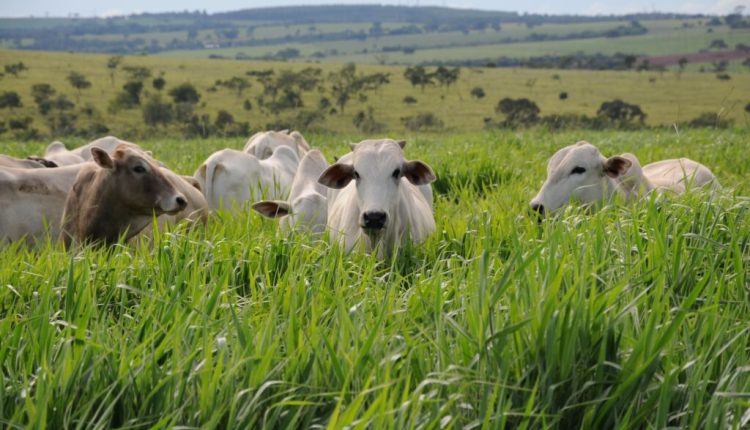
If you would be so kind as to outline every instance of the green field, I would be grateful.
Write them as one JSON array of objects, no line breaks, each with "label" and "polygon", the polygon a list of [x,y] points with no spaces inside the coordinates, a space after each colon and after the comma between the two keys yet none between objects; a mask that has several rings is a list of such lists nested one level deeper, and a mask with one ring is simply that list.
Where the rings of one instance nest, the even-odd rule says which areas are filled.
[{"label": "green field", "polygon": [[[16,245],[0,247],[0,379],[0,426],[7,428],[520,428],[746,428],[750,385],[748,339],[750,241],[750,165],[746,131],[671,131],[635,132],[480,132],[421,136],[393,132],[392,137],[407,139],[406,157],[425,160],[437,172],[435,212],[437,231],[421,246],[402,250],[395,259],[383,262],[359,254],[347,255],[323,241],[278,233],[276,224],[254,213],[216,214],[205,227],[173,230],[156,236],[154,242],[66,252],[52,244],[32,250]],[[591,211],[573,207],[557,219],[541,223],[528,216],[527,204],[544,179],[546,160],[554,151],[584,137],[609,155],[632,151],[644,162],[686,155],[709,166],[727,190],[723,194],[652,198],[635,204],[616,203]],[[178,172],[190,173],[215,149],[242,146],[237,140],[183,140],[172,138],[138,141]],[[364,136],[306,134],[330,159]],[[41,151],[45,143],[4,141],[0,142],[0,152],[21,156]]]},{"label": "green field", "polygon": [[[539,104],[542,114],[573,113],[594,116],[602,102],[618,98],[640,105],[647,114],[646,123],[650,125],[669,125],[686,122],[705,112],[720,113],[722,117],[734,120],[738,127],[748,127],[748,117],[743,108],[750,102],[750,74],[733,74],[730,81],[718,81],[713,73],[635,72],[464,68],[456,85],[449,89],[429,87],[423,91],[410,85],[403,77],[404,68],[397,66],[364,66],[358,70],[368,73],[379,72],[390,73],[391,82],[375,93],[369,93],[367,102],[352,100],[343,114],[329,115],[316,128],[345,133],[357,131],[352,121],[357,112],[373,107],[375,119],[385,124],[388,130],[405,131],[401,118],[423,112],[432,112],[445,123],[443,131],[469,131],[483,129],[485,118],[502,118],[493,110],[500,99],[526,97]],[[23,61],[29,67],[16,78],[9,75],[0,80],[0,91],[18,91],[24,107],[4,111],[5,118],[31,117],[35,127],[45,134],[47,126],[38,113],[31,95],[32,84],[49,83],[61,94],[65,94],[80,107],[91,105],[95,111],[93,119],[106,125],[112,134],[128,138],[138,138],[145,135],[177,133],[168,129],[148,129],[144,127],[141,108],[109,113],[108,107],[127,79],[124,72],[118,70],[112,83],[106,63],[109,56],[102,55],[16,51],[0,51],[0,65]],[[230,112],[237,121],[248,121],[253,129],[263,129],[279,117],[258,109],[256,99],[263,87],[251,78],[252,87],[240,96],[224,87],[209,93],[216,80],[225,80],[253,70],[300,70],[304,67],[321,67],[324,76],[342,66],[329,64],[312,65],[304,64],[156,57],[124,57],[123,66],[144,66],[150,68],[153,76],[163,75],[167,82],[164,92],[184,82],[191,82],[202,93],[198,112],[215,116],[220,109]],[[72,70],[82,73],[92,82],[92,87],[77,93],[65,79]],[[304,109],[314,109],[322,97],[332,96],[314,91],[303,94]],[[478,100],[470,97],[470,89],[481,86],[487,96]],[[148,79],[145,84],[144,99],[155,92]],[[402,101],[409,94],[418,100],[415,105],[406,105]],[[249,111],[243,109],[244,100],[250,100],[255,107]],[[569,96],[567,100],[559,100],[559,93],[565,91]],[[79,114],[81,121],[89,121],[87,115]]]}]

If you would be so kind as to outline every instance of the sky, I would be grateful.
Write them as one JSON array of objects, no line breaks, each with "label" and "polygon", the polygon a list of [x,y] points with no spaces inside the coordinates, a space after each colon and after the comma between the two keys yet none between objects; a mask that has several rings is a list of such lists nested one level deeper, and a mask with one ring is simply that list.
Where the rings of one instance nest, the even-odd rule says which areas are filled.
[{"label": "sky", "polygon": [[77,14],[82,17],[123,15],[132,13],[205,10],[210,13],[260,7],[324,4],[370,4],[377,3],[391,5],[423,6],[427,5],[536,13],[561,14],[583,14],[587,15],[632,13],[643,12],[667,12],[721,14],[731,13],[737,6],[745,6],[745,13],[750,12],[750,0],[622,0],[618,1],[596,0],[525,0],[524,2],[504,0],[254,0],[126,0],[0,0],[0,16],[6,17],[51,16],[65,17]]}]

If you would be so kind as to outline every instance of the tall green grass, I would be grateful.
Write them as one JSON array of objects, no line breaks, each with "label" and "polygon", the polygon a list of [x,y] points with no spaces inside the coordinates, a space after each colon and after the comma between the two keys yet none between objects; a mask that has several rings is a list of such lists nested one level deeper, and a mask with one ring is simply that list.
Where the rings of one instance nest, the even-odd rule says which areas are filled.
[{"label": "tall green grass", "polygon": [[[747,426],[750,389],[748,338],[750,231],[750,200],[740,197],[748,192],[747,134],[741,131],[686,134],[600,133],[585,136],[608,154],[631,151],[645,162],[683,154],[708,164],[728,190],[718,195],[656,196],[635,204],[616,203],[593,210],[571,207],[556,220],[539,223],[527,215],[527,203],[544,178],[546,159],[561,146],[582,138],[582,134],[521,133],[411,136],[406,156],[423,159],[436,169],[436,231],[423,246],[408,247],[392,259],[380,262],[366,255],[348,255],[321,239],[279,233],[275,224],[253,213],[215,215],[204,228],[179,227],[155,236],[154,240],[104,249],[84,248],[66,253],[54,242],[34,250],[15,244],[0,248],[0,424],[7,428],[544,428],[739,428]],[[214,149],[242,141],[171,141],[142,142],[175,169],[189,172]],[[357,137],[307,136],[329,156],[345,152],[344,143]],[[34,148],[8,142],[0,148],[17,154]]]}]

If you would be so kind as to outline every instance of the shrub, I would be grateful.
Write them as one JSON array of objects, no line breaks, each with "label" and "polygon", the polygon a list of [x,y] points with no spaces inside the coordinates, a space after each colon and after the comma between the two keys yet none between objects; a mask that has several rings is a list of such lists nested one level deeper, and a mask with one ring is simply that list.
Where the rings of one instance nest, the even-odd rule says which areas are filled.
[{"label": "shrub", "polygon": [[509,98],[503,98],[498,103],[495,109],[496,113],[500,113],[504,115],[505,119],[501,125],[508,127],[528,126],[538,122],[540,110],[536,103],[526,98],[513,99]]},{"label": "shrub", "polygon": [[0,108],[8,108],[12,109],[21,107],[22,105],[21,99],[19,95],[14,91],[7,91],[0,94]]},{"label": "shrub", "polygon": [[558,98],[559,96],[559,100],[567,100],[568,98],[568,93],[563,91],[564,92],[560,92]]},{"label": "shrub", "polygon": [[152,82],[152,87],[158,91],[161,91],[164,87],[166,83],[166,80],[162,77],[156,77]]},{"label": "shrub", "polygon": [[721,73],[716,75],[717,79],[725,81],[727,80],[731,80],[731,76],[729,74],[725,73]]},{"label": "shrub", "polygon": [[165,125],[171,122],[174,116],[172,105],[162,101],[161,97],[158,95],[150,98],[143,107],[143,118],[145,123],[150,126]]},{"label": "shrub", "polygon": [[200,99],[200,95],[193,85],[189,83],[184,83],[171,89],[168,94],[173,98],[174,103],[187,103],[196,104]]},{"label": "shrub", "polygon": [[412,96],[405,96],[402,100],[403,103],[406,104],[415,104],[417,103],[417,99]]},{"label": "shrub", "polygon": [[712,112],[704,112],[697,117],[689,121],[687,125],[691,127],[700,128],[720,128],[722,129],[731,127],[733,123],[731,120],[721,117],[717,114]]},{"label": "shrub", "polygon": [[642,110],[639,105],[627,103],[619,99],[616,99],[611,101],[603,102],[597,112],[597,116],[601,117],[607,120],[613,125],[620,127],[632,125],[634,120],[637,120],[642,125],[647,115]]},{"label": "shrub", "polygon": [[368,105],[367,111],[360,111],[354,116],[353,123],[357,129],[365,133],[375,133],[383,131],[386,127],[385,124],[379,122],[374,119],[374,111],[372,107]]},{"label": "shrub", "polygon": [[401,121],[408,130],[417,131],[427,129],[438,129],[442,128],[444,124],[443,121],[434,114],[429,112],[421,113],[414,116],[410,116],[401,118]]},{"label": "shrub", "polygon": [[470,92],[470,94],[473,98],[480,99],[484,98],[486,95],[485,91],[480,87],[474,87]]},{"label": "shrub", "polygon": [[252,109],[252,104],[250,100],[246,99],[243,104],[243,109],[246,111],[251,111]]}]

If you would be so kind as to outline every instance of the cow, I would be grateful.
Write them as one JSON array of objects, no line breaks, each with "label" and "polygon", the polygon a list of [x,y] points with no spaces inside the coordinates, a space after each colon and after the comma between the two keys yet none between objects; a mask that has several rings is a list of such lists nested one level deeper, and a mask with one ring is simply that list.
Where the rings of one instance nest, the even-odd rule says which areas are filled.
[{"label": "cow", "polygon": [[62,142],[54,141],[48,145],[48,146],[43,157],[28,157],[32,159],[44,159],[53,162],[58,166],[68,166],[82,163],[86,161],[82,156],[67,149]]},{"label": "cow", "polygon": [[264,132],[259,132],[250,137],[243,148],[243,152],[253,155],[259,159],[266,159],[270,157],[276,149],[282,146],[288,147],[294,150],[300,159],[311,148],[302,135],[297,131],[287,132],[289,131],[266,131]]},{"label": "cow", "polygon": [[572,198],[586,204],[608,198],[619,192],[627,199],[632,199],[655,190],[659,192],[668,190],[680,194],[692,187],[719,186],[718,182],[709,169],[701,164],[686,158],[666,160],[649,164],[642,167],[635,155],[627,154],[605,158],[596,146],[584,141],[562,148],[549,159],[547,170],[547,179],[538,193],[530,203],[531,209],[541,215],[554,212],[566,205]]},{"label": "cow", "polygon": [[[150,156],[151,154],[146,151],[144,151],[136,144],[122,140],[113,136],[107,136],[96,140],[69,151],[68,152],[86,161],[92,161],[93,157],[91,151],[92,147],[96,147],[104,150],[111,156],[116,149],[121,145],[142,151]],[[48,154],[52,155],[56,153],[60,153],[64,147],[60,142],[54,142],[49,145],[45,154],[45,159]]]},{"label": "cow", "polygon": [[423,193],[416,187],[429,184],[437,178],[428,164],[418,160],[408,161],[404,159],[403,144],[390,139],[364,140],[355,145],[350,160],[340,160],[326,169],[319,178],[320,183],[331,189],[328,196],[328,216],[327,227],[332,241],[341,244],[348,252],[358,245],[367,253],[376,252],[379,259],[391,255],[397,246],[408,240],[416,244],[422,243],[436,228],[432,208]]},{"label": "cow", "polygon": [[83,164],[49,169],[44,168],[30,169],[0,168],[0,242],[12,242],[23,239],[30,245],[43,241],[47,230],[51,238],[57,238],[60,233],[60,221],[67,196]]},{"label": "cow", "polygon": [[242,207],[247,201],[254,202],[264,199],[282,199],[287,197],[299,162],[299,158],[294,150],[284,145],[275,150],[270,158],[261,160],[253,155],[231,149],[226,149],[215,152],[199,167],[194,176],[203,191],[210,208],[214,210],[225,208]]},{"label": "cow", "polygon": [[62,218],[62,241],[68,248],[73,241],[111,244],[116,242],[122,237],[127,240],[137,234],[152,221],[154,215],[168,214],[173,215],[185,209],[187,205],[186,197],[176,189],[151,158],[128,145],[117,145],[112,156],[104,149],[94,145],[90,150],[94,163],[85,163],[79,172],[66,200]]},{"label": "cow", "polygon": [[311,150],[305,154],[300,163],[292,183],[288,201],[272,200],[267,200],[255,203],[252,208],[264,216],[271,218],[281,218],[280,225],[282,231],[296,230],[301,231],[306,231],[316,234],[322,233],[325,229],[327,218],[327,188],[318,183],[318,178],[328,166],[326,159],[318,150]]},{"label": "cow", "polygon": [[[209,211],[208,205],[198,182],[194,177],[190,176],[179,175],[164,167],[160,167],[160,171],[179,193],[183,194],[187,203],[185,209],[175,214],[164,214],[157,217],[157,225],[160,230],[164,229],[166,225],[175,225],[183,220],[195,223],[205,224],[207,220]],[[149,237],[153,237],[152,226],[150,223],[143,229],[139,235]]]},{"label": "cow", "polygon": [[57,164],[44,160],[38,160],[30,158],[26,159],[20,159],[5,155],[0,155],[0,167],[8,168],[23,169],[34,169],[50,167],[57,167]]}]

